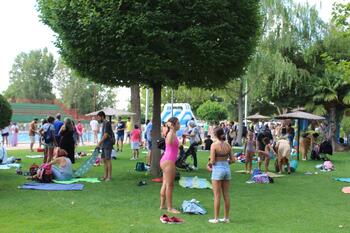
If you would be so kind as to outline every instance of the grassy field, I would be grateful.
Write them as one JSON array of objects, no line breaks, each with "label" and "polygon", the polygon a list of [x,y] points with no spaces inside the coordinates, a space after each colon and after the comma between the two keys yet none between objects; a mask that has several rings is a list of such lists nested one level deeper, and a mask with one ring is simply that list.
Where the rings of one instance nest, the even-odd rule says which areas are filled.
[{"label": "grassy field", "polygon": [[[160,184],[151,182],[148,174],[134,171],[135,161],[129,161],[131,151],[127,149],[113,162],[113,178],[112,182],[92,184],[86,183],[83,191],[54,192],[25,190],[21,190],[17,187],[26,182],[24,177],[15,174],[15,170],[0,170],[0,232],[98,232],[238,232],[265,232],[269,233],[276,232],[325,232],[350,232],[349,214],[350,210],[350,195],[341,193],[341,189],[348,184],[334,181],[333,177],[350,177],[350,155],[346,153],[339,153],[332,157],[337,171],[310,175],[304,175],[306,171],[316,172],[315,166],[319,162],[309,161],[300,161],[298,171],[291,175],[275,179],[275,184],[246,184],[248,175],[233,172],[231,186],[231,224],[210,224],[206,221],[213,216],[213,196],[211,190],[203,190],[185,189],[176,184],[174,195],[174,205],[179,208],[183,200],[198,199],[208,211],[207,215],[202,216],[179,214],[186,222],[181,225],[174,225],[162,224],[158,218],[165,212],[159,210],[159,196]],[[208,154],[199,152],[200,170],[191,173],[181,172],[183,176],[197,176],[209,179],[210,175],[204,167],[207,160]],[[40,163],[41,159],[29,159],[24,156],[30,154],[28,150],[9,151],[12,156],[21,157],[24,170],[28,169],[31,163],[35,162]],[[102,177],[103,167],[93,167],[86,176],[91,177]],[[231,166],[233,171],[242,170],[244,165],[235,164]],[[139,187],[137,183],[141,180],[146,180],[147,185]],[[78,167],[84,160],[80,160],[73,166]],[[85,147],[80,147],[79,151],[92,149]],[[141,159],[144,160],[145,154],[141,154]]]}]

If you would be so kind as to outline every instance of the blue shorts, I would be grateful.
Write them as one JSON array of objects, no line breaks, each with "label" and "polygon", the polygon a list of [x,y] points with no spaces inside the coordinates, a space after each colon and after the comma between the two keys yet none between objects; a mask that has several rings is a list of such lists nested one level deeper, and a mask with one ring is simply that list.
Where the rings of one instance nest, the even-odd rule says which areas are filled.
[{"label": "blue shorts", "polygon": [[220,181],[223,180],[231,180],[231,172],[229,164],[227,161],[216,161],[212,168],[212,174],[211,179],[214,180]]},{"label": "blue shorts", "polygon": [[147,149],[150,150],[152,149],[152,141],[151,140],[147,140]]},{"label": "blue shorts", "polygon": [[124,141],[124,134],[117,134],[117,141]]}]

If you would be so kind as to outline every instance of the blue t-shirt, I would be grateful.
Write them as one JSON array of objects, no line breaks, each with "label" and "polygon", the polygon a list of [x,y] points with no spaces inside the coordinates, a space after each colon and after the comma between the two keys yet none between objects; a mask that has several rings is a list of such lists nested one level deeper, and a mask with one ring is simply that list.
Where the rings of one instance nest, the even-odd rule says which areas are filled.
[{"label": "blue t-shirt", "polygon": [[152,129],[152,124],[151,122],[147,124],[145,130],[146,139],[149,141],[153,140],[152,139],[151,133]]},{"label": "blue t-shirt", "polygon": [[59,120],[55,120],[54,124],[55,132],[55,136],[58,137],[59,137],[59,132],[64,123],[63,122]]},{"label": "blue t-shirt", "polygon": [[117,130],[117,134],[118,136],[122,136],[124,135],[125,127],[126,127],[125,122],[121,121],[120,120],[117,124],[116,128]]}]

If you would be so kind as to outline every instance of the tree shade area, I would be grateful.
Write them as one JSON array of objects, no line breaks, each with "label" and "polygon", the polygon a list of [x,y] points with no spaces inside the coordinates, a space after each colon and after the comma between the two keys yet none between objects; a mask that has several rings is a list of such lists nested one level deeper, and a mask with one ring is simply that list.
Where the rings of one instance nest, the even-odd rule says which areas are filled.
[{"label": "tree shade area", "polygon": [[[181,84],[191,87],[198,87],[211,88],[221,86],[242,74],[249,57],[254,51],[258,38],[261,20],[259,2],[255,0],[239,1],[144,1],[127,0],[123,1],[97,1],[74,2],[66,0],[52,1],[38,1],[38,6],[43,22],[51,27],[58,35],[56,43],[64,60],[81,76],[100,83],[113,86],[119,85],[128,86],[135,84],[140,84],[153,87],[153,144],[160,135],[160,115],[161,89],[162,85],[176,87]],[[153,148],[153,164],[159,164],[160,156],[159,149]],[[159,165],[152,166],[152,174],[159,174]]]}]

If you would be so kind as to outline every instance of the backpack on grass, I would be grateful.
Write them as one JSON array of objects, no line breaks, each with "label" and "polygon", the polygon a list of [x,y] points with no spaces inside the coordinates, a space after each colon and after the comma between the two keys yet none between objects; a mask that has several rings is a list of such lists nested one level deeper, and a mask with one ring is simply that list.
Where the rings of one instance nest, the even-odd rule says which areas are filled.
[{"label": "backpack on grass", "polygon": [[52,168],[52,166],[48,164],[42,164],[38,169],[37,173],[38,177],[38,181],[41,183],[51,183],[53,179]]}]

